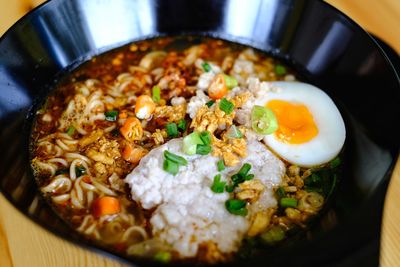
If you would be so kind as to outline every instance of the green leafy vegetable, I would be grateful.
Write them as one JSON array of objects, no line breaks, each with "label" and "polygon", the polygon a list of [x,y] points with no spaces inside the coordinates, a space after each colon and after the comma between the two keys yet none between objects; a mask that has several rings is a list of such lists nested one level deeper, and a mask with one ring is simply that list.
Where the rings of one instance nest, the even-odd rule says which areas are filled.
[{"label": "green leafy vegetable", "polygon": [[166,126],[166,131],[168,136],[174,138],[178,137],[179,134],[177,125],[175,124],[177,123],[168,123]]},{"label": "green leafy vegetable", "polygon": [[247,215],[248,211],[246,207],[246,201],[237,199],[230,199],[225,202],[225,206],[229,213],[236,215],[245,216]]},{"label": "green leafy vegetable", "polygon": [[105,119],[108,121],[112,121],[112,122],[117,120],[119,112],[115,110],[111,110],[113,111],[107,111],[103,114],[105,114]]},{"label": "green leafy vegetable", "polygon": [[339,166],[340,166],[341,162],[341,159],[338,157],[337,157],[334,159],[329,163],[330,167],[331,168],[335,168]]},{"label": "green leafy vegetable", "polygon": [[226,183],[225,181],[221,181],[221,175],[219,174],[214,177],[213,183],[211,187],[211,190],[215,193],[223,193]]},{"label": "green leafy vegetable", "polygon": [[234,109],[234,104],[226,99],[227,98],[223,98],[220,102],[219,104],[219,108],[223,111],[228,115],[232,113]]},{"label": "green leafy vegetable", "polygon": [[252,110],[251,114],[251,118],[252,128],[256,133],[266,135],[270,134],[274,132],[278,129],[278,122],[275,116],[275,115],[271,109],[261,106],[255,105]]}]

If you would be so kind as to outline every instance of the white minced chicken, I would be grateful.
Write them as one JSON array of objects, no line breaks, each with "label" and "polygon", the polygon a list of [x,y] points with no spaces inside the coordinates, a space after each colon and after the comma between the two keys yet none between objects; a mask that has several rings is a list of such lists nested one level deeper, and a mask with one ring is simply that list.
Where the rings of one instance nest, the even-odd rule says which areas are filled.
[{"label": "white minced chicken", "polygon": [[[225,209],[225,202],[229,197],[228,193],[215,193],[210,190],[214,176],[218,174],[217,165],[219,158],[208,155],[204,156],[198,155],[189,156],[182,153],[182,138],[172,140],[159,147],[154,149],[142,159],[140,163],[125,180],[130,186],[133,200],[139,202],[144,209],[155,209],[150,220],[154,237],[159,239],[169,245],[183,257],[192,257],[196,255],[200,244],[211,241],[215,243],[221,252],[228,253],[236,251],[249,228],[248,217],[232,215]],[[221,172],[222,180],[226,180],[232,175],[237,172],[244,163],[250,163],[252,167],[250,173],[254,174],[256,178],[260,179],[266,187],[259,201],[255,202],[249,209],[250,213],[271,207],[275,207],[277,203],[273,195],[272,187],[280,184],[285,170],[284,164],[275,156],[260,142],[253,140],[248,142],[247,148],[248,156],[242,159],[240,164],[235,167],[228,167]],[[188,166],[180,166],[178,175],[173,176],[163,170],[164,154],[165,149],[188,160]]]}]

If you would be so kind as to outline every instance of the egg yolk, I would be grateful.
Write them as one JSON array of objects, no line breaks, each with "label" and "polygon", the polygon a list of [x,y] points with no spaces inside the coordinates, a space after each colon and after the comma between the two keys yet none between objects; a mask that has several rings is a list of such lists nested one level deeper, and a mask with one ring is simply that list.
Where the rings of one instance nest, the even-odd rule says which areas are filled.
[{"label": "egg yolk", "polygon": [[273,100],[268,102],[266,106],[272,110],[275,114],[278,121],[279,127],[275,134],[277,138],[286,143],[295,144],[299,144],[304,143],[309,141],[313,138],[318,134],[318,129],[315,123],[312,115],[306,106],[301,104],[296,104],[281,100]]}]

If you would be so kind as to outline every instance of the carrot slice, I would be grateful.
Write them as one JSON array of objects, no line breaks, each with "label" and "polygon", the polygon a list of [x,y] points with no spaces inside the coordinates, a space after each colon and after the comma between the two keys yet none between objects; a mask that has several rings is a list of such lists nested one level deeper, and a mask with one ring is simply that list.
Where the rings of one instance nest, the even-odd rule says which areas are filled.
[{"label": "carrot slice", "polygon": [[155,103],[154,102],[150,96],[146,95],[142,95],[138,97],[136,101],[135,108],[136,117],[140,119],[148,119],[153,113],[156,107]]},{"label": "carrot slice", "polygon": [[141,123],[137,118],[133,117],[128,117],[123,125],[120,129],[121,134],[123,135],[126,140],[130,141],[141,140],[141,139],[143,135],[143,129],[141,125]]},{"label": "carrot slice", "polygon": [[147,150],[141,147],[136,146],[136,147],[130,144],[129,144],[124,147],[122,154],[123,159],[131,163],[135,164],[139,162],[143,156],[145,156],[148,152]]},{"label": "carrot slice", "polygon": [[102,216],[105,215],[110,215],[118,213],[121,211],[120,202],[117,198],[109,196],[103,196],[93,201],[91,208],[93,216],[97,218]]},{"label": "carrot slice", "polygon": [[215,100],[218,99],[222,98],[227,94],[228,90],[225,79],[223,74],[217,74],[212,81],[208,89],[208,94],[210,98]]}]

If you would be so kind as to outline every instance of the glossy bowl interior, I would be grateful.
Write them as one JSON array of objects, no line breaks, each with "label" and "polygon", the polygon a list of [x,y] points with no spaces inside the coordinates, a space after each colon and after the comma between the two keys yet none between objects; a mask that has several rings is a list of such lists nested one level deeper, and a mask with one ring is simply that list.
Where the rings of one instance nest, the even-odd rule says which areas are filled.
[{"label": "glossy bowl interior", "polygon": [[[347,17],[323,2],[300,0],[256,0],[243,2],[238,0],[191,0],[158,0],[151,1],[117,0],[87,1],[83,0],[53,0],[31,12],[10,29],[0,40],[0,149],[2,156],[0,163],[0,186],[3,193],[16,207],[36,222],[57,235],[100,252],[108,252],[97,244],[83,239],[58,218],[40,198],[29,165],[29,145],[30,129],[34,112],[59,78],[88,58],[130,42],[159,36],[188,34],[214,37],[249,45],[278,57],[294,68],[307,81],[325,90],[334,100],[345,118],[347,137],[345,146],[343,175],[334,196],[320,217],[306,234],[297,236],[279,247],[256,251],[250,260],[235,264],[270,265],[300,266],[304,265],[377,266],[378,262],[380,222],[385,191],[399,147],[398,136],[392,127],[399,119],[400,88],[398,78],[387,57],[371,37]],[[149,266],[146,260],[113,255],[134,264]]]}]

